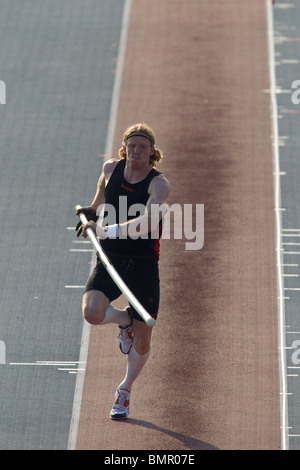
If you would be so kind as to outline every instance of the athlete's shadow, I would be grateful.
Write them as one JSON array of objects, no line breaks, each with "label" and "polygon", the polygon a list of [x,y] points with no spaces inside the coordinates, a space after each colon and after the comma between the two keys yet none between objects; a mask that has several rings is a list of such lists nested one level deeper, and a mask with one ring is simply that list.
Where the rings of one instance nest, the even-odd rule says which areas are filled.
[{"label": "athlete's shadow", "polygon": [[163,433],[177,439],[185,445],[187,449],[196,450],[219,450],[218,448],[210,444],[188,436],[172,431],[166,429],[158,426],[152,423],[147,421],[130,418],[123,421],[126,423],[134,425],[152,429]]}]

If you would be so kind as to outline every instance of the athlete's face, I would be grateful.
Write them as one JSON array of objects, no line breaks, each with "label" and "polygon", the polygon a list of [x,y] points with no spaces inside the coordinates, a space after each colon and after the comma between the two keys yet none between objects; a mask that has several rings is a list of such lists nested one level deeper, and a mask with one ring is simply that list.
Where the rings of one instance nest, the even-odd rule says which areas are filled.
[{"label": "athlete's face", "polygon": [[134,136],[129,138],[126,145],[126,149],[127,163],[133,167],[131,168],[141,168],[145,166],[150,166],[149,162],[150,156],[154,154],[154,149],[148,139],[144,137],[140,136]]}]

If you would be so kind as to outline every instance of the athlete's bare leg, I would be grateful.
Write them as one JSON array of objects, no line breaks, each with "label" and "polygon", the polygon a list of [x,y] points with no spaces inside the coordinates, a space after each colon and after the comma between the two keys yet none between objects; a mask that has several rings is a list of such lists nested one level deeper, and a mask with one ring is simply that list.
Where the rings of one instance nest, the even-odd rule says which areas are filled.
[{"label": "athlete's bare leg", "polygon": [[143,322],[138,321],[134,319],[133,322],[133,345],[130,350],[127,356],[127,368],[125,376],[123,380],[119,385],[118,390],[125,390],[130,392],[133,384],[139,375],[147,361],[150,355],[150,346],[151,342],[152,328],[150,328]]},{"label": "athlete's bare leg", "polygon": [[93,325],[103,325],[113,323],[115,323],[124,327],[129,325],[131,321],[129,314],[126,310],[121,310],[117,309],[110,305],[109,299],[105,295],[103,292],[96,290],[92,290],[85,293],[83,297],[82,306],[83,316],[87,322]]},{"label": "athlete's bare leg", "polygon": [[137,353],[141,355],[147,354],[150,350],[151,339],[152,333],[152,328],[151,328],[144,322],[143,322],[133,319],[133,344]]}]

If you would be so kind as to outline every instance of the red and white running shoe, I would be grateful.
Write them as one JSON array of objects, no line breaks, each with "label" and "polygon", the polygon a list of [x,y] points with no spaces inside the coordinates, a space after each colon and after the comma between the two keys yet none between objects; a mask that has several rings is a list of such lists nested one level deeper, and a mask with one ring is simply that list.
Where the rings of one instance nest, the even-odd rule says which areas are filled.
[{"label": "red and white running shoe", "polygon": [[119,390],[119,388],[116,392],[113,407],[110,413],[110,418],[114,420],[118,420],[125,419],[128,417],[129,412],[130,392],[124,389]]}]

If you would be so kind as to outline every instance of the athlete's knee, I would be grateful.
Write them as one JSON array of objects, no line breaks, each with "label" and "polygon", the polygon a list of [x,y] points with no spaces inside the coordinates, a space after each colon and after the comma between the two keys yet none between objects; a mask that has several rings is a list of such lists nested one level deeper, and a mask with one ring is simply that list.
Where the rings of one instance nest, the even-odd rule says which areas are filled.
[{"label": "athlete's knee", "polygon": [[84,318],[89,324],[94,325],[99,325],[102,321],[104,317],[105,313],[105,311],[103,315],[103,312],[99,311],[99,309],[91,308],[87,306],[84,306],[83,309],[83,316]]},{"label": "athlete's knee", "polygon": [[148,354],[151,348],[150,343],[151,342],[145,341],[140,341],[138,340],[134,342],[134,346],[137,353],[142,356]]},{"label": "athlete's knee", "polygon": [[82,311],[84,319],[91,325],[99,325],[103,320],[105,316],[105,312],[107,306],[97,298],[95,298],[92,294],[88,293],[84,295],[82,305]]},{"label": "athlete's knee", "polygon": [[92,307],[85,303],[83,303],[82,312],[84,318],[89,324],[94,325],[98,325],[100,324],[102,320],[102,316],[98,309]]},{"label": "athlete's knee", "polygon": [[134,346],[137,353],[141,355],[145,355],[146,354],[150,351],[151,345],[151,330],[153,329],[149,328],[145,323],[138,322],[140,323],[135,324],[133,339]]}]

